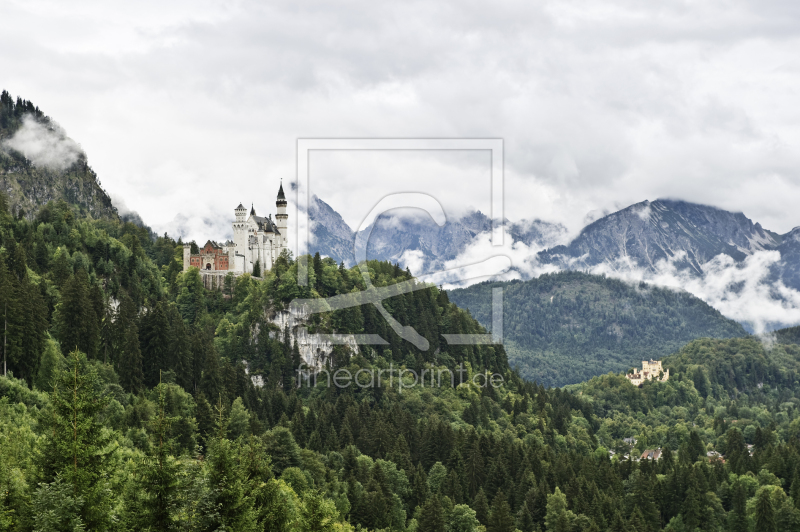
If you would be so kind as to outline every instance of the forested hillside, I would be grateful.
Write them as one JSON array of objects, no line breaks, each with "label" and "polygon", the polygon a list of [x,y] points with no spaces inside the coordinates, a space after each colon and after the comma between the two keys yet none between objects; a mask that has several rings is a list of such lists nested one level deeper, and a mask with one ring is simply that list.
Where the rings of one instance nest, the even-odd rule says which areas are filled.
[{"label": "forested hillside", "polygon": [[528,281],[488,282],[450,292],[451,301],[470,311],[481,324],[491,325],[492,288],[502,287],[504,296],[504,340],[510,363],[524,378],[553,386],[576,383],[610,371],[624,371],[646,359],[658,359],[677,350],[691,340],[703,337],[729,338],[747,335],[743,328],[691,294],[642,284],[634,286],[618,280],[575,272],[562,272],[543,276]]},{"label": "forested hillside", "polygon": [[[361,378],[356,386],[297,385],[298,350],[269,319],[294,299],[342,294],[365,288],[360,272],[314,256],[308,288],[296,285],[297,262],[285,254],[260,282],[246,276],[227,280],[221,290],[205,291],[197,270],[181,271],[180,244],[130,224],[81,218],[66,203],[50,204],[31,220],[10,217],[4,202],[0,203],[0,305],[8,319],[8,374],[0,383],[0,530],[75,530],[308,531],[385,530],[435,532],[722,530],[800,530],[800,471],[796,393],[799,346],[775,344],[769,351],[756,339],[696,341],[665,362],[674,375],[667,383],[648,383],[636,389],[621,375],[605,375],[572,390],[546,389],[509,371],[502,346],[447,346],[440,334],[486,332],[436,287],[426,287],[384,303],[401,324],[414,326],[432,345],[424,352],[395,336],[371,305],[317,315],[308,325],[313,331],[377,333],[390,343],[354,354],[340,345],[330,360],[330,370],[436,369],[465,364],[464,384],[416,387],[409,373],[401,378],[405,385],[371,386]],[[410,275],[392,263],[370,262],[370,279],[376,287],[408,280]],[[628,436],[638,437],[637,448],[664,446],[665,456],[659,462],[620,460]],[[478,375],[484,368],[503,377],[504,384],[495,388]],[[704,456],[710,446],[725,454],[725,463]],[[265,381],[256,388],[242,360]],[[744,445],[751,441],[757,446],[751,458]]]},{"label": "forested hillside", "polygon": [[67,136],[59,126],[31,102],[20,98],[14,99],[5,89],[0,95],[0,188],[7,196],[13,215],[32,218],[48,202],[63,199],[75,209],[77,213],[90,216],[96,219],[115,219],[118,215],[109,197],[99,184],[97,176],[89,165],[85,154],[78,144]]},{"label": "forested hillside", "polygon": [[[664,368],[670,370],[671,378],[665,382],[646,382],[639,388],[633,387],[623,375],[605,375],[568,389],[591,403],[594,414],[601,420],[595,435],[600,444],[619,453],[641,454],[645,449],[662,448],[664,457],[655,469],[658,476],[646,481],[652,484],[652,499],[645,498],[643,513],[661,514],[662,520],[673,519],[671,530],[742,530],[799,530],[798,508],[800,500],[800,345],[764,343],[755,337],[723,340],[702,339],[691,342],[677,353],[663,359]],[[622,438],[635,438],[634,450]]]}]

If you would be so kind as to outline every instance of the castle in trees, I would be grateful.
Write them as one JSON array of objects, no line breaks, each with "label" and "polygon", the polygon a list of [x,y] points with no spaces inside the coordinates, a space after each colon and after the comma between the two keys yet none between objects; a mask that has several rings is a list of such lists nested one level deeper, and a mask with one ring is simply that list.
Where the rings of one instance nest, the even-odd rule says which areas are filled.
[{"label": "castle in trees", "polygon": [[192,244],[184,244],[184,271],[194,266],[203,271],[221,271],[237,273],[252,273],[257,263],[261,272],[271,269],[281,252],[288,247],[288,226],[287,201],[281,184],[277,195],[275,221],[270,214],[266,217],[257,216],[253,206],[248,217],[246,207],[241,204],[234,210],[235,218],[233,225],[233,240],[220,244],[210,240],[195,254],[191,253]]},{"label": "castle in trees", "polygon": [[638,386],[647,380],[667,381],[669,378],[669,368],[665,371],[663,370],[661,361],[656,361],[651,359],[650,361],[642,361],[642,371],[630,373],[625,375],[634,386]]}]

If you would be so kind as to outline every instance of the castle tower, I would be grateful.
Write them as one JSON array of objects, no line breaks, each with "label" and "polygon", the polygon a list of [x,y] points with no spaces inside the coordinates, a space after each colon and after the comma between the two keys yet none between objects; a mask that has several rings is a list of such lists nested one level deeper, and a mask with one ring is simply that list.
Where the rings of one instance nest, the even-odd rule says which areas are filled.
[{"label": "castle tower", "polygon": [[288,224],[287,203],[281,181],[281,184],[278,192],[276,204],[277,209],[276,214],[276,225],[280,234],[276,243],[278,245],[279,251],[288,246]]},{"label": "castle tower", "polygon": [[183,271],[187,271],[190,266],[191,248],[191,244],[185,243],[183,245]]},{"label": "castle tower", "polygon": [[234,246],[229,251],[229,264],[231,265],[231,269],[238,269],[238,264],[236,260],[236,253],[244,255],[247,248],[247,239],[246,218],[247,212],[245,207],[240,203],[238,207],[235,210],[235,220],[233,224],[233,238]]},{"label": "castle tower", "polygon": [[235,209],[235,213],[236,221],[242,223],[246,221],[245,217],[246,215],[246,208],[240,203],[238,207]]}]

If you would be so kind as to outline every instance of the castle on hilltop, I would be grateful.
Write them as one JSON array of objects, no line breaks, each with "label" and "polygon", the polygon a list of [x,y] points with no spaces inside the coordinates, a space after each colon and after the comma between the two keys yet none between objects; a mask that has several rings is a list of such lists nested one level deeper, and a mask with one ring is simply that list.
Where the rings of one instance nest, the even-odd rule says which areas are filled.
[{"label": "castle on hilltop", "polygon": [[651,359],[650,361],[642,361],[642,371],[630,373],[625,375],[634,386],[638,386],[647,380],[667,381],[669,378],[669,368],[665,371],[663,370],[661,361],[656,361]]},{"label": "castle on hilltop", "polygon": [[202,271],[245,273],[252,273],[257,263],[261,272],[271,269],[274,263],[282,251],[288,248],[288,226],[287,201],[281,184],[278,192],[276,204],[277,209],[274,222],[271,214],[266,217],[257,216],[253,206],[248,217],[246,207],[241,204],[234,210],[235,218],[233,225],[233,240],[220,244],[210,240],[195,254],[191,253],[192,244],[184,244],[183,257],[183,271],[195,266]]}]

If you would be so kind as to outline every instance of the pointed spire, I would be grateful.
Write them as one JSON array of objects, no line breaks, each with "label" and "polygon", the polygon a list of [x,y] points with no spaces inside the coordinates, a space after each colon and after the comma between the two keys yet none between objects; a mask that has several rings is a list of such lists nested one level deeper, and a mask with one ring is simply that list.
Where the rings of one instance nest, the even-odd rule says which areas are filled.
[{"label": "pointed spire", "polygon": [[255,215],[255,212],[253,204],[251,204],[251,210],[250,214],[253,215]]},{"label": "pointed spire", "polygon": [[282,185],[282,178],[279,190],[277,197],[278,200],[285,200],[285,196],[284,191]]}]

